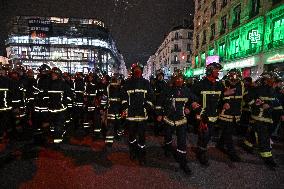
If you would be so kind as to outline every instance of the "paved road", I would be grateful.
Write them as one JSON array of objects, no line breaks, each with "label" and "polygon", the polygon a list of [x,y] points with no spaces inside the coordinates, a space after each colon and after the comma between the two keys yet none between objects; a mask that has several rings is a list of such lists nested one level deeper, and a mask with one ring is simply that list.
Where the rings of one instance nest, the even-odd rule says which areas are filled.
[{"label": "paved road", "polygon": [[262,164],[262,160],[255,155],[247,154],[238,147],[238,151],[244,161],[240,163],[231,163],[225,155],[211,145],[209,149],[210,161],[210,167],[206,168],[202,167],[196,160],[194,150],[195,136],[189,135],[188,157],[190,161],[189,164],[193,171],[193,176],[186,176],[183,172],[179,170],[178,165],[173,158],[165,158],[161,146],[163,142],[162,137],[155,137],[149,134],[147,137],[147,165],[141,168],[138,163],[130,161],[125,138],[115,143],[112,152],[108,154],[102,153],[103,145],[103,140],[93,141],[91,137],[86,137],[82,140],[72,138],[69,144],[61,144],[59,149],[44,147],[38,147],[28,143],[22,144],[17,144],[18,150],[13,150],[13,156],[5,160],[5,162],[0,168],[0,188],[7,189],[13,188],[28,189],[88,189],[94,188],[98,189],[102,188],[107,189],[121,188],[126,189],[130,188],[134,189],[145,188],[165,189],[170,188],[176,189],[181,188],[267,188],[284,188],[284,152],[281,144],[276,144],[273,152],[279,165],[276,171],[272,171]]}]

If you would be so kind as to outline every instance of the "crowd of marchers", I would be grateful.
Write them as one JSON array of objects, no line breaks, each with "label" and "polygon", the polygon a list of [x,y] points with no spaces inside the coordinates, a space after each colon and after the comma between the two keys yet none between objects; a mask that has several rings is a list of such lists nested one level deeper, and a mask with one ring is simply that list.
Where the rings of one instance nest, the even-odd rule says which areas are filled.
[{"label": "crowd of marchers", "polygon": [[[105,140],[105,152],[111,153],[113,143],[123,135],[128,135],[129,156],[132,161],[138,160],[140,165],[147,164],[145,133],[149,120],[153,120],[155,134],[164,136],[164,151],[166,157],[174,156],[180,167],[187,174],[192,174],[187,162],[187,136],[189,129],[198,135],[196,157],[202,165],[209,166],[207,147],[213,135],[214,136],[217,148],[228,155],[231,161],[238,162],[243,161],[235,149],[233,135],[237,133],[242,142],[241,147],[249,153],[257,152],[267,166],[274,170],[277,165],[272,155],[272,136],[280,136],[282,131],[281,124],[284,119],[283,109],[284,97],[284,89],[281,77],[276,72],[265,72],[254,82],[251,77],[243,78],[239,69],[232,69],[220,81],[218,77],[222,67],[219,63],[212,63],[206,66],[206,74],[201,80],[193,79],[187,79],[178,71],[173,74],[170,80],[165,82],[163,72],[157,72],[156,78],[152,78],[150,82],[142,77],[142,67],[138,64],[132,65],[130,77],[125,79],[120,75],[115,73],[109,76],[98,71],[91,72],[87,75],[79,72],[73,75],[61,72],[57,67],[52,68],[44,64],[39,67],[36,78],[32,70],[25,70],[22,66],[11,70],[1,65],[0,70],[0,144],[11,143],[15,141],[31,139],[37,145],[57,146],[62,142],[68,143],[70,137],[83,137],[90,134],[94,139]],[[176,147],[173,146],[173,134],[176,134]]]}]

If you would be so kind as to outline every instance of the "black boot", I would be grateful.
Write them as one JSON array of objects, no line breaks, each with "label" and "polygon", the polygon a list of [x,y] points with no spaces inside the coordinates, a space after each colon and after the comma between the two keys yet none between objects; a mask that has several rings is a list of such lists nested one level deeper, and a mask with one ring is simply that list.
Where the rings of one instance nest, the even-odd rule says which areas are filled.
[{"label": "black boot", "polygon": [[217,149],[224,153],[226,153],[226,151],[223,144],[219,143],[218,142],[215,146]]},{"label": "black boot", "polygon": [[244,143],[246,142],[242,142],[240,145],[243,150],[250,154],[253,154],[254,150],[253,147],[249,146],[246,144]]},{"label": "black boot", "polygon": [[140,166],[145,166],[146,164],[146,153],[145,148],[139,148],[138,151],[139,149],[138,153],[138,157]]},{"label": "black boot", "polygon": [[228,155],[231,161],[236,162],[241,162],[241,158],[239,157],[235,151],[231,151],[233,152],[229,152]]},{"label": "black boot", "polygon": [[270,169],[275,170],[276,166],[277,168],[278,166],[274,160],[273,157],[269,157],[267,158],[263,158],[264,162]]},{"label": "black boot", "polygon": [[164,152],[165,156],[169,158],[170,157],[171,157],[173,153],[173,149],[172,144],[166,144],[164,147]]},{"label": "black boot", "polygon": [[182,154],[177,152],[177,160],[179,164],[181,171],[182,169],[184,173],[188,175],[191,175],[192,171],[190,169],[187,164],[186,154]]},{"label": "black boot", "polygon": [[197,154],[197,158],[201,164],[205,166],[209,166],[208,155],[207,154],[207,150],[203,150],[199,149]]},{"label": "black boot", "polygon": [[136,142],[132,143],[130,143],[129,146],[130,160],[134,160],[138,157],[137,156],[138,147]]}]

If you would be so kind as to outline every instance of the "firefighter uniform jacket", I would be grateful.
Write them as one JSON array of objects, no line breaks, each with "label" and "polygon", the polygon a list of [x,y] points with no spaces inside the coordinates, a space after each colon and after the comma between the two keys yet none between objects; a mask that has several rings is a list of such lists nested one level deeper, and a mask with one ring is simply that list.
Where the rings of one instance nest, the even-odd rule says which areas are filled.
[{"label": "firefighter uniform jacket", "polygon": [[[263,122],[269,124],[273,124],[273,112],[277,112],[278,115],[283,115],[283,108],[279,102],[279,101],[275,96],[275,92],[273,88],[268,86],[259,86],[254,89],[252,96],[252,100],[249,103],[251,107],[251,119],[254,121],[252,122],[256,121]],[[262,105],[256,105],[256,100],[259,99],[270,106],[268,109],[263,109]]]},{"label": "firefighter uniform jacket", "polygon": [[[197,99],[193,93],[186,87],[182,86],[184,87],[171,87],[162,91],[161,96],[159,100],[161,100],[162,107],[164,118],[165,123],[172,126],[179,126],[183,125],[187,123],[187,119],[185,114],[184,111],[185,108],[189,108],[192,102],[196,101]],[[161,112],[157,113],[160,114]]]},{"label": "firefighter uniform jacket", "polygon": [[50,86],[48,91],[49,99],[49,106],[48,106],[50,114],[51,113],[57,113],[65,111],[67,109],[67,105],[69,101],[72,101],[72,93],[71,89],[63,80],[59,79],[58,79],[50,82]]},{"label": "firefighter uniform jacket", "polygon": [[36,90],[34,94],[35,94],[35,112],[43,112],[47,113],[48,111],[49,98],[48,91],[50,82],[50,78],[48,75],[44,75],[37,79],[37,85]]},{"label": "firefighter uniform jacket", "polygon": [[13,81],[6,77],[2,76],[0,76],[0,112],[4,112],[9,111],[12,109],[12,102],[11,94],[14,93],[15,87],[15,85]]},{"label": "firefighter uniform jacket", "polygon": [[20,81],[15,81],[14,79],[15,86],[15,90],[13,94],[12,95],[12,106],[14,110],[17,110],[16,114],[14,115],[18,118],[24,117],[26,115],[25,102],[25,95],[26,89],[24,89],[23,83]]},{"label": "firefighter uniform jacket", "polygon": [[116,83],[110,83],[108,87],[108,108],[107,119],[113,120],[122,118],[121,117],[120,115],[121,111],[121,94],[122,96],[121,88],[120,84]]},{"label": "firefighter uniform jacket", "polygon": [[74,84],[73,82],[73,87],[75,95],[74,100],[74,106],[77,107],[83,107],[84,103],[84,98],[85,88],[85,84],[83,79],[75,79]]},{"label": "firefighter uniform jacket", "polygon": [[106,84],[99,83],[97,89],[97,94],[96,96],[99,101],[100,105],[100,109],[102,110],[106,110],[107,108],[108,93],[107,90],[108,85]]},{"label": "firefighter uniform jacket", "polygon": [[193,86],[193,90],[194,94],[198,97],[199,103],[202,107],[200,115],[204,115],[208,117],[209,121],[213,123],[217,121],[219,114],[219,109],[221,96],[223,95],[223,88],[224,88],[221,83],[217,81],[215,83],[211,82],[207,77],[198,82]]},{"label": "firefighter uniform jacket", "polygon": [[36,90],[37,92],[36,84],[37,86],[37,82],[36,79],[32,78],[28,78],[27,77],[25,86],[26,90],[26,99],[27,103],[31,103],[34,102],[34,98]]},{"label": "firefighter uniform jacket", "polygon": [[[85,93],[87,100],[86,104],[88,112],[89,111],[94,111],[96,107],[96,102],[97,88],[96,83],[95,85],[94,81],[88,81],[90,82],[86,82],[85,86],[86,88]],[[97,106],[99,106],[98,103]]]},{"label": "firefighter uniform jacket", "polygon": [[125,85],[123,86],[122,105],[122,109],[127,112],[127,116],[126,119],[130,121],[141,122],[139,121],[144,121],[148,119],[147,108],[153,108],[153,93],[150,86],[149,82],[146,79],[142,78],[130,78],[130,79],[126,81]]},{"label": "firefighter uniform jacket", "polygon": [[231,86],[228,84],[223,83],[227,86],[224,87],[230,88],[234,88],[236,89],[234,94],[229,96],[223,96],[222,100],[221,98],[222,104],[220,105],[225,105],[223,104],[227,103],[230,105],[230,109],[226,110],[222,110],[219,116],[219,120],[227,122],[233,122],[234,119],[237,123],[238,121],[239,123],[241,114],[242,106],[242,102],[244,94],[245,88],[244,90],[244,85],[242,82],[238,82],[235,86]]},{"label": "firefighter uniform jacket", "polygon": [[162,81],[158,80],[157,80],[154,85],[154,91],[155,99],[154,103],[155,105],[155,109],[157,112],[160,108],[161,110],[161,104],[159,103],[160,101],[158,100],[161,96],[162,91],[165,90],[165,89],[167,86],[166,82],[163,79]]}]

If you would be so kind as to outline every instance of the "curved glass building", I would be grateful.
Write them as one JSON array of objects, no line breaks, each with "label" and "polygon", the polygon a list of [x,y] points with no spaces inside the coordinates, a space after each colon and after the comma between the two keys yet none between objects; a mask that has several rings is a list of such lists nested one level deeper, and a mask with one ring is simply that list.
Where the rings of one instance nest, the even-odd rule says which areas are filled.
[{"label": "curved glass building", "polygon": [[52,67],[58,67],[64,72],[74,73],[75,72],[82,72],[86,73],[96,68],[109,73],[119,69],[123,60],[116,47],[115,43],[108,30],[102,21],[94,19],[65,18],[53,17],[21,16],[17,16],[12,18],[8,25],[8,38],[6,41],[6,46],[7,56],[12,64],[21,64],[27,67],[35,70],[44,63],[49,65]]}]

